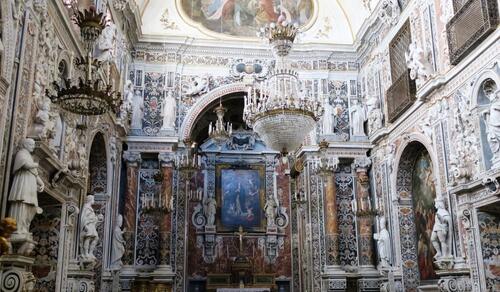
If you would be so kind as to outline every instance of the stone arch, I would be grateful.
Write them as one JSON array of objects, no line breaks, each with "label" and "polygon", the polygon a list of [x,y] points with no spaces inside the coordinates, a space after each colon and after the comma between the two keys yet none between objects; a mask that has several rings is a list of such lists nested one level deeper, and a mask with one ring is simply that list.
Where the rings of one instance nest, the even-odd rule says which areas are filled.
[{"label": "stone arch", "polygon": [[185,140],[190,138],[191,134],[193,128],[196,124],[197,119],[201,113],[203,113],[204,109],[219,98],[226,95],[239,92],[245,92],[248,85],[242,82],[239,82],[221,86],[211,91],[199,98],[195,104],[190,108],[186,114],[179,132],[181,140]]},{"label": "stone arch", "polygon": [[482,96],[481,95],[483,88],[484,83],[489,80],[493,81],[497,85],[497,89],[500,89],[500,68],[497,62],[495,62],[492,67],[488,69],[483,71],[478,77],[474,83],[472,89],[472,108],[475,108],[483,103],[481,101]]},{"label": "stone arch", "polygon": [[415,137],[400,147],[399,156],[397,163],[397,170],[395,178],[395,186],[396,196],[399,202],[397,217],[399,221],[399,229],[400,263],[402,267],[405,291],[416,291],[422,280],[437,279],[433,265],[433,250],[429,235],[434,223],[434,201],[439,195],[439,178],[436,158],[425,140]]}]

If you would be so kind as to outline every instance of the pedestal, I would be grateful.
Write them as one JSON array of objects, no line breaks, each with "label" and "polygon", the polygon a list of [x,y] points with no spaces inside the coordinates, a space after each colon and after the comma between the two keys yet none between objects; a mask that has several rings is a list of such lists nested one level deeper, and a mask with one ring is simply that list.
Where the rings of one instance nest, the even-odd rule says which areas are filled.
[{"label": "pedestal", "polygon": [[90,266],[80,266],[76,261],[72,261],[68,269],[67,289],[65,290],[68,292],[80,292],[95,291],[95,283],[94,281],[95,277],[95,273]]},{"label": "pedestal", "polygon": [[470,278],[469,271],[468,269],[462,269],[460,270],[436,271],[436,273],[440,278],[437,285],[439,291],[445,292],[460,291],[465,292],[472,291],[472,282]]},{"label": "pedestal", "polygon": [[35,260],[34,258],[17,255],[4,255],[0,257],[0,291],[27,291],[25,292],[33,291],[36,281],[34,276],[31,271],[32,266]]}]

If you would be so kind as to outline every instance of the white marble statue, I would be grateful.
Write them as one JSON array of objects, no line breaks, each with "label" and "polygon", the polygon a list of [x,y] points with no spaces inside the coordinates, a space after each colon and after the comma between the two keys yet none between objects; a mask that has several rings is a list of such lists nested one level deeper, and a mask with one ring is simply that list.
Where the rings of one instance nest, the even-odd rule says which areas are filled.
[{"label": "white marble statue", "polygon": [[409,46],[408,51],[409,52],[405,52],[405,57],[407,66],[410,71],[410,78],[413,80],[417,79],[421,79],[425,80],[431,76],[433,70],[431,66],[426,58],[426,55],[423,49],[418,45],[417,41],[414,40]]},{"label": "white marble statue", "polygon": [[204,197],[203,204],[203,212],[205,217],[207,221],[206,225],[209,226],[214,226],[215,224],[216,209],[217,205],[215,198],[208,195]]},{"label": "white marble statue", "polygon": [[28,138],[23,140],[22,147],[17,153],[15,157],[13,169],[13,179],[8,199],[10,206],[9,216],[15,219],[17,223],[17,231],[14,233],[22,236],[30,234],[29,229],[31,222],[36,214],[41,214],[42,210],[38,205],[37,193],[44,191],[44,184],[38,173],[38,163],[35,163],[31,154],[34,150],[35,146],[35,140]]},{"label": "white marble statue", "polygon": [[188,96],[193,96],[203,94],[207,92],[208,90],[209,77],[207,76],[202,76],[204,77],[196,76],[198,77],[194,77],[190,84],[185,93]]},{"label": "white marble statue", "polygon": [[391,240],[390,235],[387,229],[386,225],[386,221],[385,217],[381,216],[379,220],[380,227],[380,231],[374,234],[374,238],[377,242],[377,248],[379,256],[380,262],[380,268],[386,268],[390,266],[390,262],[391,248],[390,244]]},{"label": "white marble statue", "polygon": [[325,135],[332,134],[334,131],[333,127],[334,123],[334,116],[333,118],[334,112],[334,108],[331,104],[328,97],[326,97],[324,101],[324,106],[323,123],[323,132],[322,130],[323,135]]},{"label": "white marble statue", "polygon": [[115,227],[113,233],[112,249],[110,265],[113,270],[117,269],[121,269],[123,265],[122,260],[121,260],[124,254],[125,250],[125,241],[123,237],[124,230],[122,232],[123,217],[120,213],[117,218]]},{"label": "white marble statue", "polygon": [[450,245],[451,229],[450,231],[452,225],[450,213],[446,209],[444,203],[442,199],[439,198],[435,200],[435,206],[437,210],[435,216],[435,220],[430,240],[436,252],[434,258],[438,260],[442,258],[450,257],[451,255]]},{"label": "white marble statue", "polygon": [[92,261],[96,260],[94,253],[96,246],[98,242],[99,238],[96,226],[99,221],[102,220],[102,215],[97,216],[92,206],[94,203],[94,195],[88,195],[82,208],[80,216],[80,240],[81,258],[85,261]]},{"label": "white marble statue", "polygon": [[120,118],[123,122],[127,121],[128,115],[128,113],[132,110],[132,106],[134,99],[134,88],[133,84],[131,80],[127,80],[124,89],[124,95],[123,102],[120,109]]},{"label": "white marble statue", "polygon": [[491,162],[492,164],[491,168],[496,168],[500,167],[500,90],[497,90],[491,97],[491,101],[489,111],[485,114],[487,138],[488,143],[491,150],[492,154]]},{"label": "white marble statue", "polygon": [[397,22],[401,11],[399,5],[398,0],[383,0],[381,5],[380,6],[379,14],[378,15],[380,19],[389,25],[395,25]]},{"label": "white marble statue", "polygon": [[369,132],[370,134],[383,127],[383,116],[382,112],[380,108],[380,104],[379,100],[377,96],[372,96],[366,100],[366,106],[367,104],[368,122]]},{"label": "white marble statue", "polygon": [[266,201],[264,208],[267,220],[267,225],[268,227],[272,227],[276,225],[275,220],[277,215],[278,207],[278,203],[274,195],[270,195]]},{"label": "white marble statue", "polygon": [[114,50],[116,38],[116,27],[113,23],[109,23],[103,30],[97,42],[97,46],[100,52],[98,57],[97,57],[99,61],[112,61],[114,58],[114,54],[115,54]]},{"label": "white marble statue", "polygon": [[48,129],[51,127],[53,128],[54,125],[51,120],[50,111],[50,106],[51,102],[49,98],[42,97],[38,103],[39,108],[35,118],[34,125],[33,124],[34,130],[34,135],[41,139],[47,138],[49,130],[50,131],[54,129]]},{"label": "white marble statue", "polygon": [[175,127],[176,113],[176,101],[173,95],[172,91],[168,91],[168,92],[162,103],[161,114],[161,115],[163,119],[162,130],[170,129],[174,129]]},{"label": "white marble statue", "polygon": [[367,114],[364,105],[360,104],[359,104],[357,100],[352,100],[350,111],[351,115],[351,119],[352,135],[355,136],[366,136],[364,129],[364,123],[367,119]]},{"label": "white marble statue", "polygon": [[132,107],[132,111],[131,128],[134,129],[142,129],[142,123],[144,115],[144,101],[142,96],[140,93],[140,91],[136,91],[136,92],[133,99]]}]

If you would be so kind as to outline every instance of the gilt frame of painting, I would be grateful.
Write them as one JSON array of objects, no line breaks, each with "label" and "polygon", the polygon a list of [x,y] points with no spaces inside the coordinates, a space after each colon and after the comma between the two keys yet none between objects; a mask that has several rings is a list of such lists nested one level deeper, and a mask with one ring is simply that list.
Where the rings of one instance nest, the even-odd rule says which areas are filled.
[{"label": "gilt frame of painting", "polygon": [[245,231],[256,232],[265,232],[265,218],[263,210],[265,199],[265,188],[266,184],[265,177],[265,166],[257,164],[252,165],[238,166],[227,164],[220,164],[216,166],[216,189],[217,211],[216,221],[217,231],[224,232],[236,232],[241,225]]}]

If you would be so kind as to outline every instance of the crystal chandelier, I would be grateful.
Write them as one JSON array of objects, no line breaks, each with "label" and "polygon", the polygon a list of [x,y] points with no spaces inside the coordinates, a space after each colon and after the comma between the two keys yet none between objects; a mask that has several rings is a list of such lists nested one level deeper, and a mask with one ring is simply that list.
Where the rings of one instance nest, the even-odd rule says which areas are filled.
[{"label": "crystal chandelier", "polygon": [[298,73],[293,69],[287,59],[298,31],[298,26],[281,22],[277,24],[273,23],[261,29],[259,36],[267,39],[271,47],[276,63],[268,79],[248,89],[248,93],[245,98],[244,111],[244,121],[257,132],[268,147],[283,153],[296,150],[300,145],[307,134],[311,132],[323,113],[321,102],[306,95],[301,88],[301,84],[298,78]]},{"label": "crystal chandelier", "polygon": [[73,113],[87,116],[94,115],[100,115],[110,111],[115,111],[119,108],[121,100],[120,94],[113,91],[111,85],[106,85],[98,76],[102,63],[93,57],[93,49],[98,38],[106,25],[104,14],[97,12],[95,6],[90,6],[89,10],[76,11],[73,20],[79,26],[81,37],[87,52],[87,56],[76,58],[75,63],[77,69],[84,73],[84,77],[79,77],[76,79],[65,79],[60,84],[54,81],[52,90],[47,90],[47,94],[53,103],[57,104],[63,109]]},{"label": "crystal chandelier", "polygon": [[335,156],[330,156],[329,158],[327,151],[329,146],[328,142],[324,141],[319,143],[319,155],[313,159],[312,165],[312,169],[315,174],[322,177],[326,177],[330,176],[334,173],[338,166],[339,162],[339,158]]},{"label": "crystal chandelier", "polygon": [[219,106],[214,109],[217,116],[217,120],[214,128],[212,122],[210,122],[209,127],[208,133],[210,138],[214,140],[218,145],[221,145],[227,141],[232,134],[232,123],[228,122],[224,125],[224,115],[227,111],[227,109],[223,107],[220,100]]}]

